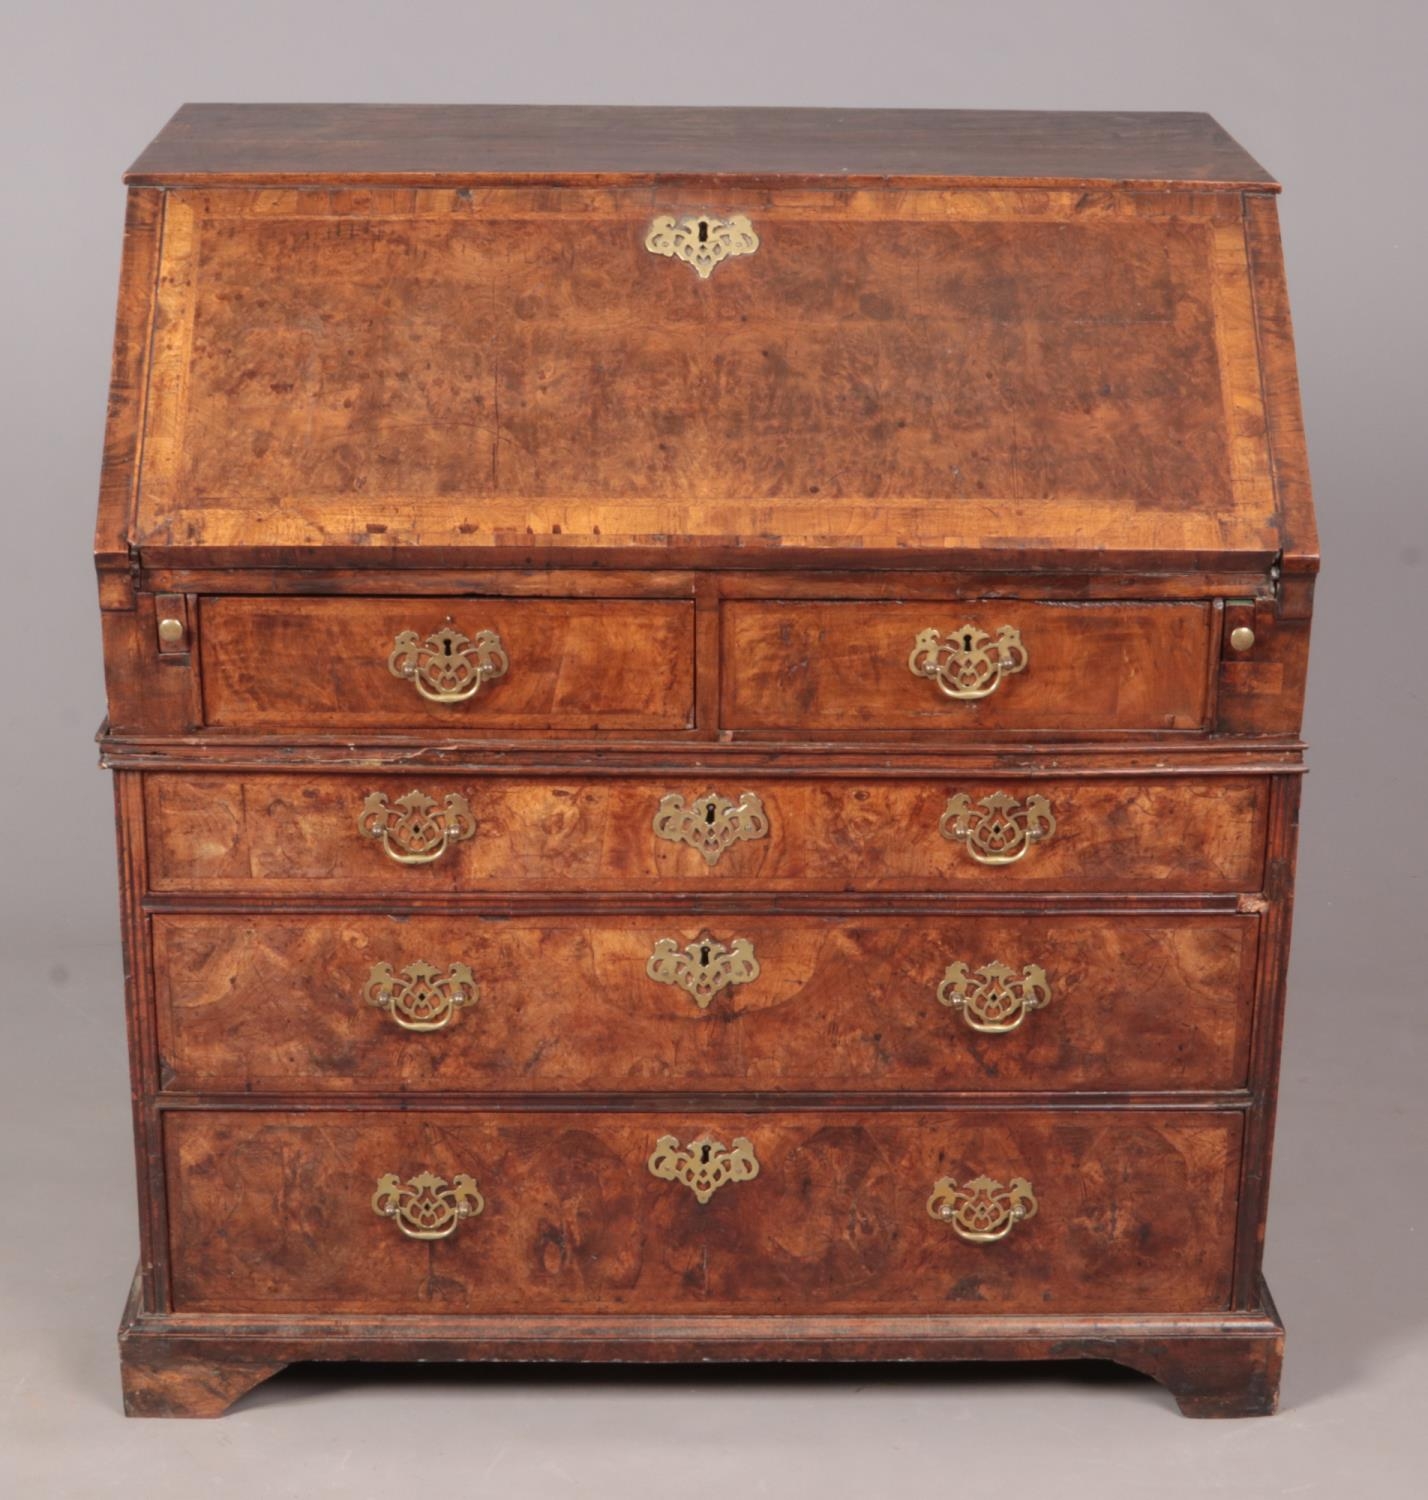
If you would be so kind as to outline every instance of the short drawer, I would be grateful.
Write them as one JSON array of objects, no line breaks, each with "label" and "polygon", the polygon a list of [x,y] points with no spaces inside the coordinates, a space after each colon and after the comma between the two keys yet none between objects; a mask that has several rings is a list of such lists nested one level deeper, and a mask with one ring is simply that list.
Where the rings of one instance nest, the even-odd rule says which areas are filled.
[{"label": "short drawer", "polygon": [[205,719],[211,727],[396,731],[417,727],[452,731],[529,730],[669,730],[686,728],[694,721],[693,605],[688,601],[455,598],[319,598],[215,597],[202,602],[199,633]]},{"label": "short drawer", "polygon": [[607,893],[720,889],[803,891],[950,890],[1239,892],[1260,889],[1268,788],[1266,776],[1056,779],[991,782],[945,779],[650,778],[609,775],[578,780],[434,775],[377,769],[360,775],[296,772],[276,774],[156,773],[145,776],[150,884],[156,891],[300,893],[589,891]]},{"label": "short drawer", "polygon": [[584,1091],[1212,1090],[1244,1085],[1259,921],[1251,915],[1111,916],[819,917],[675,912],[663,915],[542,917],[159,914],[153,920],[159,1050],[168,1088],[195,1092]]},{"label": "short drawer", "polygon": [[826,602],[776,603],[734,601],[722,607],[722,724],[749,730],[1047,732],[1202,730],[1207,725],[1213,617],[1208,603],[1063,604],[1016,601],[925,603]]},{"label": "short drawer", "polygon": [[175,1311],[373,1313],[952,1311],[1167,1313],[1221,1309],[1229,1297],[1242,1126],[1240,1113],[1159,1111],[846,1113],[315,1112],[170,1111],[164,1119],[172,1283]]}]

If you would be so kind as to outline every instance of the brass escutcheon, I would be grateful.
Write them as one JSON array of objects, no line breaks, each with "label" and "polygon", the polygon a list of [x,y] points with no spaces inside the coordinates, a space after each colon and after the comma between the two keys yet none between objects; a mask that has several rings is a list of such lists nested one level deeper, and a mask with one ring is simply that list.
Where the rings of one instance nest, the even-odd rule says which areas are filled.
[{"label": "brass escutcheon", "polygon": [[1032,1011],[1045,1007],[1051,1001],[1051,990],[1044,970],[1038,965],[1027,965],[1019,979],[1011,967],[995,961],[977,969],[975,982],[966,963],[953,961],[947,968],[937,991],[938,1001],[959,1013],[969,1028],[983,1033],[1000,1034],[1017,1030]]},{"label": "brass escutcheon", "polygon": [[711,790],[687,806],[682,795],[673,793],[663,796],[652,821],[656,836],[667,841],[686,844],[698,850],[710,866],[716,864],[723,853],[737,841],[762,839],[769,832],[769,823],[759,797],[751,792],[743,792],[737,804]]},{"label": "brass escutcheon", "polygon": [[445,854],[450,845],[474,837],[476,822],[465,797],[458,793],[448,793],[439,809],[433,797],[414,789],[389,806],[385,793],[372,792],[365,799],[357,820],[360,833],[379,842],[387,855],[398,863],[409,865],[432,863]]},{"label": "brass escutcheon", "polygon": [[422,640],[414,630],[399,632],[387,666],[392,675],[412,682],[421,696],[432,703],[457,703],[474,697],[484,683],[504,677],[509,669],[509,659],[496,632],[483,629],[470,639],[447,620],[446,624]]},{"label": "brass escutcheon", "polygon": [[1017,629],[1010,625],[1000,626],[995,641],[988,632],[971,624],[965,624],[943,636],[935,627],[918,632],[907,664],[913,675],[934,681],[943,695],[956,700],[977,700],[987,697],[997,689],[1004,677],[1024,671],[1030,658]]},{"label": "brass escutcheon", "polygon": [[725,1184],[751,1180],[758,1175],[760,1168],[749,1139],[738,1136],[728,1148],[706,1132],[683,1148],[672,1134],[660,1137],[648,1161],[648,1169],[656,1178],[683,1183],[691,1190],[699,1203],[707,1203],[715,1191]]},{"label": "brass escutcheon", "polygon": [[963,843],[974,860],[985,865],[1001,866],[1022,860],[1033,844],[1052,837],[1057,827],[1048,799],[1038,793],[1028,797],[1024,806],[1016,799],[1002,792],[980,799],[975,812],[970,796],[959,792],[951,797],[939,823],[940,832],[947,840]]},{"label": "brass escutcheon", "polygon": [[654,218],[645,240],[645,248],[653,253],[678,259],[693,267],[700,279],[707,279],[718,265],[727,259],[754,253],[761,243],[748,218],[741,213],[722,218],[703,213],[679,217],[665,215]]},{"label": "brass escutcheon", "polygon": [[974,1243],[993,1243],[1006,1237],[1016,1225],[1035,1216],[1038,1206],[1028,1180],[1016,1176],[1008,1186],[986,1176],[980,1176],[960,1186],[948,1176],[936,1181],[927,1205],[928,1214],[935,1220],[949,1225],[962,1239]]},{"label": "brass escutcheon", "polygon": [[463,963],[452,963],[444,976],[436,966],[423,960],[404,966],[400,980],[389,963],[381,962],[371,967],[364,993],[368,1003],[388,1013],[398,1026],[410,1031],[427,1032],[443,1029],[454,1019],[459,1008],[479,999],[479,990],[470,968]]},{"label": "brass escutcheon", "polygon": [[474,1180],[465,1174],[457,1174],[451,1183],[429,1171],[424,1171],[403,1183],[394,1172],[379,1178],[372,1200],[372,1208],[380,1216],[393,1219],[402,1233],[409,1238],[427,1241],[445,1239],[453,1234],[463,1219],[480,1215],[484,1209],[484,1200]]},{"label": "brass escutcheon", "polygon": [[726,988],[750,982],[758,977],[760,969],[752,944],[745,938],[733,938],[727,946],[705,934],[681,949],[675,939],[666,938],[658,940],[647,963],[647,974],[652,980],[684,989],[701,1009],[707,1009],[712,1000]]}]

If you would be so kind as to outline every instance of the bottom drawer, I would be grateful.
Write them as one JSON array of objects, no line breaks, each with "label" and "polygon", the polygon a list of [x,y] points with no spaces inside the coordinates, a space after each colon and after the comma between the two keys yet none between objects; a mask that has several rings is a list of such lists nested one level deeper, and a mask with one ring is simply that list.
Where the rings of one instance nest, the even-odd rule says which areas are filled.
[{"label": "bottom drawer", "polygon": [[1225,1307],[1230,1285],[1242,1119],[1236,1111],[1023,1111],[759,1113],[593,1112],[169,1111],[165,1126],[173,1303],[178,1312],[688,1313],[693,1312],[1194,1312]]}]

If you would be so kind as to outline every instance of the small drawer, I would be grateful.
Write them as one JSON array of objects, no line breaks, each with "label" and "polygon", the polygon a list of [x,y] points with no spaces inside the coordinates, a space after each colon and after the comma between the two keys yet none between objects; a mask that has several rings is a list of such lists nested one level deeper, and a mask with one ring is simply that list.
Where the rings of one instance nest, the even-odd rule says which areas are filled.
[{"label": "small drawer", "polygon": [[693,723],[693,604],[683,600],[560,600],[489,598],[281,598],[224,596],[202,601],[199,638],[205,718],[210,727],[384,732],[418,728],[459,733],[516,730],[680,730]]},{"label": "small drawer", "polygon": [[177,1111],[164,1119],[174,1310],[245,1313],[810,1312],[1198,1312],[1225,1307],[1229,1295],[1242,1124],[1239,1112],[1101,1111],[896,1113],[482,1112]]},{"label": "small drawer", "polygon": [[901,917],[677,913],[541,917],[159,914],[152,918],[159,1048],[168,1088],[196,1092],[650,1092],[1229,1089],[1245,1084],[1259,919],[1251,914]]},{"label": "small drawer", "polygon": [[1201,730],[1207,726],[1213,615],[1205,603],[1060,604],[1007,601],[928,603],[726,603],[722,611],[722,722],[727,728],[753,730],[888,731],[1089,733],[1102,731]]},{"label": "small drawer", "polygon": [[749,778],[714,774],[694,780],[613,775],[576,780],[440,775],[377,769],[359,775],[294,772],[276,774],[156,773],[145,776],[150,884],[158,892],[301,894],[566,891],[607,893],[725,889],[783,891],[1103,891],[1240,892],[1260,890],[1269,784],[1266,776],[1034,779],[993,782],[944,779]]}]

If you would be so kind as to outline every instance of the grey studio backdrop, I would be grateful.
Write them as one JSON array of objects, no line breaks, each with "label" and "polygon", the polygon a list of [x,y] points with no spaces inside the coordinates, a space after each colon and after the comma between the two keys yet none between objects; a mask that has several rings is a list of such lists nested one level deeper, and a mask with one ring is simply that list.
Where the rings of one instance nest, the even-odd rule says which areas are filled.
[{"label": "grey studio backdrop", "polygon": [[[1054,1482],[1053,1493],[1130,1493],[1153,1477],[1161,1493],[1328,1493],[1375,1476],[1380,1494],[1415,1494],[1407,1466],[1425,1446],[1412,1373],[1425,1367],[1425,1036],[1425,646],[1428,642],[1423,485],[1425,9],[1411,0],[921,4],[719,0],[589,4],[260,0],[23,5],[3,4],[4,276],[3,747],[0,942],[5,968],[0,1074],[5,1258],[0,1285],[0,1466],[38,1495],[123,1493],[139,1460],[154,1485],[247,1495],[283,1452],[270,1493],[377,1493],[401,1468],[370,1439],[397,1414],[420,1430],[458,1430],[485,1452],[475,1468],[436,1443],[433,1475],[495,1476],[499,1494],[655,1493],[675,1473],[688,1496],[742,1484],[755,1494],[879,1494],[949,1479],[945,1445],[956,1432],[963,1481]],[[665,103],[1209,110],[1286,184],[1282,216],[1324,553],[1306,734],[1313,750],[1302,823],[1301,876],[1267,1273],[1291,1328],[1282,1418],[1228,1428],[1182,1423],[1148,1383],[980,1374],[902,1380],[611,1380],[281,1381],[214,1428],[121,1423],[111,1335],[136,1252],[109,783],[90,740],[103,710],[98,618],[89,558],[123,214],[122,169],[182,99]],[[698,1413],[722,1410],[744,1437],[704,1436]]]}]

